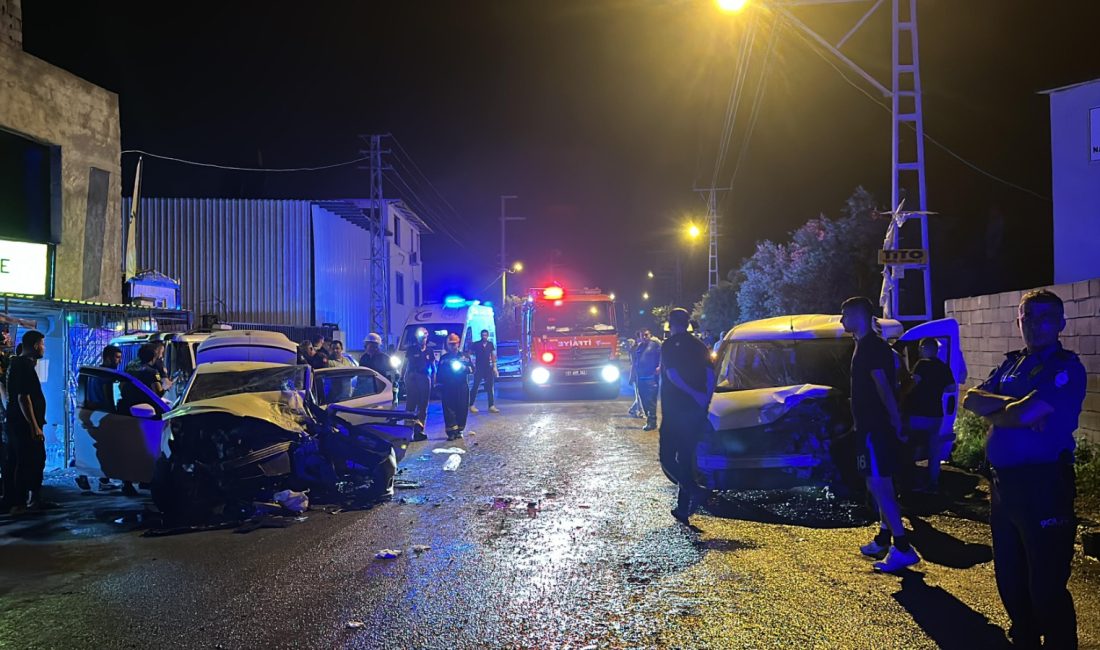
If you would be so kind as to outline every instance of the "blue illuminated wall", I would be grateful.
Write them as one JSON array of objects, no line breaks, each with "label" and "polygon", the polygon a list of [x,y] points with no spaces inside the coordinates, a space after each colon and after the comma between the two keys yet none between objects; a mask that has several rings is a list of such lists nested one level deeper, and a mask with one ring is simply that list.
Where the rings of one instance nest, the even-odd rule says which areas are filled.
[{"label": "blue illuminated wall", "polygon": [[1050,99],[1052,154],[1052,181],[1054,212],[1054,235],[1055,283],[1067,283],[1100,277],[1100,257],[1096,251],[1097,234],[1100,230],[1100,79],[1048,92]]}]

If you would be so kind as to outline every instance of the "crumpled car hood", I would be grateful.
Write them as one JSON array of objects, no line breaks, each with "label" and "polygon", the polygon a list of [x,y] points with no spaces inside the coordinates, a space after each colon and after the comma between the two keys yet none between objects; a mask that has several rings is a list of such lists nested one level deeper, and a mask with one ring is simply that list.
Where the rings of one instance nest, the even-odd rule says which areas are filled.
[{"label": "crumpled car hood", "polygon": [[748,428],[772,423],[779,419],[803,401],[810,398],[820,398],[839,392],[834,388],[822,385],[805,384],[793,386],[714,393],[709,410],[709,419],[715,431]]},{"label": "crumpled car hood", "polygon": [[301,394],[296,392],[263,392],[259,393],[243,393],[190,402],[174,409],[164,415],[163,419],[168,420],[202,414],[219,413],[245,418],[253,418],[268,422],[290,432],[300,432],[304,430],[307,414]]}]

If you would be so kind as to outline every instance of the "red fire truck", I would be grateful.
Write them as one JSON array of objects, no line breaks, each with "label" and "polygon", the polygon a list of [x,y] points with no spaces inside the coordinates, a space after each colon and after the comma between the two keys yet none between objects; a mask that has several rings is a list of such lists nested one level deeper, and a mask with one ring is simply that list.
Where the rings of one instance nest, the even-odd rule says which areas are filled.
[{"label": "red fire truck", "polygon": [[522,310],[521,327],[521,352],[524,386],[529,395],[540,395],[556,387],[585,387],[602,397],[615,397],[620,393],[621,371],[618,361],[618,341],[616,327],[616,312],[612,298],[598,289],[568,290],[557,283],[550,286],[529,290]]}]

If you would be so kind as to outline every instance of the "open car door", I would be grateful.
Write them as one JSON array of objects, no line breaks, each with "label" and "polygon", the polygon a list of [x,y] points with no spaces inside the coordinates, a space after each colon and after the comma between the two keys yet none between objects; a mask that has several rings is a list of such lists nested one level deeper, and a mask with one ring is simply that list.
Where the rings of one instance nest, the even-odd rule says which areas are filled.
[{"label": "open car door", "polygon": [[[947,318],[927,322],[916,326],[905,332],[897,341],[915,344],[926,337],[936,339],[940,344],[938,356],[950,369],[956,383],[946,388],[942,397],[943,421],[940,431],[940,442],[949,449],[954,440],[954,426],[959,402],[958,395],[958,386],[966,382],[968,370],[961,347],[959,325],[955,319]],[[911,363],[915,363],[915,356]]]},{"label": "open car door", "polygon": [[95,477],[105,477],[137,483],[149,483],[152,479],[154,465],[160,453],[164,423],[161,418],[169,409],[169,405],[140,381],[123,372],[100,367],[81,367],[78,377],[78,425],[74,433],[74,466],[83,473]]}]

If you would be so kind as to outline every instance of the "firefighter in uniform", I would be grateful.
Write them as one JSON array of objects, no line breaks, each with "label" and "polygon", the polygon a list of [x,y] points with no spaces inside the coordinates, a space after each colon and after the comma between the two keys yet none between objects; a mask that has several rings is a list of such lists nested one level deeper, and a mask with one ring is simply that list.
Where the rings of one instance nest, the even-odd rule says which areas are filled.
[{"label": "firefighter in uniform", "polygon": [[422,327],[416,330],[415,342],[406,349],[406,370],[404,379],[406,392],[406,410],[416,413],[417,421],[414,425],[414,441],[422,441],[427,439],[424,429],[433,376],[436,372],[435,353],[428,340],[428,331]]},{"label": "firefighter in uniform", "polygon": [[1011,622],[1009,633],[1015,647],[1039,647],[1042,636],[1042,647],[1077,648],[1077,629],[1073,599],[1067,588],[1076,537],[1074,455],[1076,430],[1086,390],[1086,371],[1076,355],[1060,346],[1059,335],[1066,325],[1062,300],[1051,291],[1039,290],[1023,295],[1018,310],[1018,324],[1026,348],[1007,354],[1005,360],[982,385],[967,392],[962,406],[992,422],[987,443],[987,457],[992,469],[991,522],[995,575],[999,593]]},{"label": "firefighter in uniform", "polygon": [[437,380],[442,389],[442,403],[447,440],[461,439],[466,425],[470,400],[470,388],[468,379],[474,370],[469,357],[459,350],[460,340],[457,334],[451,334],[447,340],[447,352],[440,357]]}]

